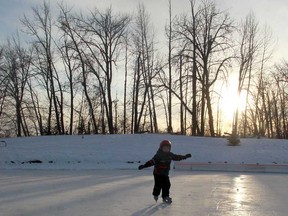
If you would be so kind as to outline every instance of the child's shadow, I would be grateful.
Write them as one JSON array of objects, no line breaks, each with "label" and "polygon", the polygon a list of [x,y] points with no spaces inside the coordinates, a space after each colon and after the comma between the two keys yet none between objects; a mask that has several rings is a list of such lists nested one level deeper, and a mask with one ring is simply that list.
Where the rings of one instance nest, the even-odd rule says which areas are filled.
[{"label": "child's shadow", "polygon": [[156,204],[154,204],[147,207],[136,212],[131,215],[132,216],[150,216],[154,214],[156,212],[161,210],[165,208],[170,205],[168,205],[163,203],[159,204],[154,205]]}]

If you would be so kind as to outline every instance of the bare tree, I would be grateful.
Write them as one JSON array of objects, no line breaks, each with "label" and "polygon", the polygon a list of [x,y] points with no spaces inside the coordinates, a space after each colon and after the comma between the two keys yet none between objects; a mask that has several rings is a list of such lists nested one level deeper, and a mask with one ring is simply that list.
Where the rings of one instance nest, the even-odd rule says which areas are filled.
[{"label": "bare tree", "polygon": [[[80,46],[77,40],[77,35],[74,31],[73,24],[75,27],[75,23],[72,15],[69,14],[70,10],[62,5],[60,7],[61,12],[58,19],[58,23],[59,29],[61,29],[63,33],[62,38],[63,44],[58,46],[59,52],[61,56],[65,69],[65,73],[68,80],[69,91],[70,97],[70,107],[69,105],[70,113],[69,134],[73,134],[74,110],[74,98],[78,89],[76,83],[77,85],[77,79],[80,75],[81,68],[83,68],[84,63],[82,59],[82,54],[79,47]],[[92,123],[95,129],[97,128],[94,115],[92,118]],[[82,69],[82,73],[86,73]],[[90,99],[88,96],[88,100]]]},{"label": "bare tree", "polygon": [[[237,89],[238,97],[240,97],[242,91],[245,87],[248,95],[250,87],[252,75],[252,68],[255,62],[256,56],[259,49],[260,43],[257,39],[258,33],[258,24],[254,16],[251,12],[246,18],[244,23],[242,23],[240,30],[241,39],[240,43],[239,52],[239,57],[237,58],[239,63],[238,80],[238,85]],[[232,134],[238,134],[238,122],[239,108],[237,107],[234,117],[233,123],[233,127]]]},{"label": "bare tree", "polygon": [[168,133],[172,133],[173,132],[172,121],[172,90],[171,92],[172,86],[172,44],[173,40],[172,21],[172,5],[171,0],[169,0],[169,23],[167,27],[166,25],[166,33],[168,40],[168,105],[167,103],[168,111],[168,127],[167,131]]},{"label": "bare tree", "polygon": [[8,39],[6,47],[4,47],[1,71],[2,71],[1,76],[1,81],[5,82],[6,88],[4,94],[10,99],[14,101],[14,102],[11,101],[15,109],[16,119],[16,132],[17,136],[22,136],[22,133],[27,136],[29,132],[25,123],[25,118],[23,110],[24,106],[24,100],[27,83],[30,75],[31,58],[31,52],[21,47],[19,39],[14,37],[10,40]]},{"label": "bare tree", "polygon": [[203,6],[203,13],[201,13],[200,19],[202,22],[200,25],[200,35],[198,31],[196,38],[197,44],[197,53],[199,56],[201,72],[199,75],[199,79],[202,85],[202,93],[205,97],[207,104],[207,108],[209,119],[209,128],[211,136],[215,136],[213,113],[212,109],[211,94],[210,90],[213,85],[218,79],[222,74],[226,72],[227,66],[229,66],[229,60],[233,58],[232,54],[229,55],[229,50],[232,44],[231,41],[231,35],[233,27],[229,15],[216,9],[215,3],[211,2],[205,2]]},{"label": "bare tree", "polygon": [[[215,136],[213,113],[211,94],[212,88],[216,81],[227,72],[227,67],[229,67],[229,63],[233,56],[231,52],[232,44],[231,38],[233,29],[232,22],[228,13],[217,10],[215,3],[211,1],[204,1],[200,4],[198,9],[195,9],[195,1],[191,1],[191,16],[184,16],[176,22],[176,33],[186,46],[185,55],[192,60],[192,72],[191,76],[193,84],[192,83],[193,100],[192,121],[192,134],[195,135],[198,128],[199,130],[199,135],[205,135],[205,119],[206,111],[207,109],[208,118],[209,132],[211,136]],[[201,108],[200,109],[200,124],[197,123],[197,97],[200,97]],[[198,80],[201,86],[197,86],[197,82]],[[201,90],[201,95],[198,94],[199,90],[197,88]]]},{"label": "bare tree", "polygon": [[114,134],[113,113],[112,84],[113,76],[113,65],[117,63],[120,47],[121,47],[126,28],[129,22],[129,17],[125,15],[114,16],[111,7],[104,12],[100,12],[96,8],[85,21],[85,19],[79,19],[78,27],[80,31],[84,32],[85,36],[80,39],[86,44],[86,48],[88,49],[89,53],[85,53],[88,60],[87,63],[90,71],[96,76],[99,86],[100,92],[101,92],[108,124],[109,133]]},{"label": "bare tree", "polygon": [[7,86],[6,84],[7,80],[4,74],[4,70],[3,66],[4,68],[3,61],[3,52],[4,48],[2,47],[0,47],[0,78],[1,76],[0,83],[0,91],[1,89],[0,94],[0,119],[1,117],[3,112],[4,104],[7,93]]},{"label": "bare tree", "polygon": [[[94,133],[98,134],[98,125],[96,119],[96,114],[94,110],[92,99],[89,93],[88,84],[89,86],[89,78],[88,61],[87,56],[85,52],[86,50],[86,46],[84,40],[86,33],[81,30],[78,23],[85,18],[76,16],[70,13],[72,11],[60,5],[61,13],[58,19],[60,29],[62,30],[65,36],[69,38],[69,43],[68,47],[71,51],[71,52],[75,51],[75,55],[72,62],[75,62],[75,67],[79,67],[80,73],[79,78],[86,99],[88,104],[89,113],[91,122],[94,129]],[[82,115],[83,114],[82,110],[83,106],[81,104],[79,113],[79,125],[83,126],[84,123]],[[80,131],[80,133],[84,132],[83,127]],[[83,100],[82,103],[83,105]]]},{"label": "bare tree", "polygon": [[[266,95],[270,88],[268,83],[274,82],[271,76],[268,72],[269,71],[267,65],[269,65],[273,51],[273,45],[272,34],[266,25],[263,32],[260,33],[261,37],[260,38],[261,42],[259,44],[259,69],[254,69],[257,73],[255,84],[256,88],[255,88],[246,95],[246,107],[244,115],[243,130],[244,137],[247,133],[246,129],[247,129],[248,120],[249,116],[247,110],[249,109],[247,108],[250,104],[251,109],[250,113],[250,117],[253,124],[252,134],[256,136],[265,136],[267,132],[268,137],[270,136],[270,132],[268,120],[269,113],[268,112],[268,105]],[[247,97],[252,96],[253,98],[252,103]],[[253,62],[257,62],[257,60]]]},{"label": "bare tree", "polygon": [[51,134],[51,130],[52,112],[54,110],[56,125],[56,133],[63,134],[64,132],[64,123],[63,100],[63,93],[61,83],[57,72],[54,63],[55,60],[53,56],[53,37],[52,33],[54,24],[51,15],[50,6],[44,1],[43,5],[39,7],[32,7],[33,15],[34,17],[31,19],[25,15],[21,21],[24,27],[25,27],[24,32],[28,34],[35,39],[34,40],[33,44],[36,52],[37,62],[38,63],[33,66],[37,67],[47,93],[49,100],[49,104],[47,126],[47,134]]},{"label": "bare tree", "polygon": [[272,97],[271,102],[270,101],[272,108],[272,115],[270,119],[272,121],[271,125],[274,125],[274,129],[276,138],[288,138],[288,117],[287,108],[288,104],[287,103],[288,93],[286,89],[287,89],[288,85],[288,64],[285,60],[281,63],[276,65],[275,67],[275,71],[273,72],[273,76],[275,85],[273,85],[273,89],[271,86]]},{"label": "bare tree", "polygon": [[[150,19],[148,13],[143,5],[138,5],[138,13],[135,19],[135,24],[132,35],[133,41],[133,53],[135,65],[134,70],[134,78],[132,102],[132,111],[133,115],[132,124],[133,131],[132,132],[136,133],[140,131],[141,119],[144,123],[148,123],[145,118],[145,113],[147,113],[149,118],[150,127],[150,132],[158,132],[158,126],[156,113],[155,94],[154,90],[153,81],[159,71],[158,67],[159,65],[155,60],[154,39],[153,28],[150,24]],[[142,125],[142,130],[144,127]]]},{"label": "bare tree", "polygon": [[127,126],[127,104],[128,106],[127,99],[127,88],[128,70],[128,49],[129,43],[128,45],[129,38],[128,34],[126,34],[125,39],[125,69],[124,82],[124,95],[123,115],[123,133],[126,134]]}]

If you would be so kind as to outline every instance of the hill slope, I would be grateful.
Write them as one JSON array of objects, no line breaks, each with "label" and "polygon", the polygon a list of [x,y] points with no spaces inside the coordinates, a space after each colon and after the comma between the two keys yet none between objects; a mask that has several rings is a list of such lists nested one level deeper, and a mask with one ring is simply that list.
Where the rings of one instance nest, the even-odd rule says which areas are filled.
[{"label": "hill slope", "polygon": [[152,158],[159,146],[160,141],[164,139],[169,139],[172,143],[172,152],[178,154],[192,153],[192,158],[187,160],[188,162],[203,163],[225,163],[232,164],[247,163],[272,164],[288,164],[288,144],[286,140],[256,139],[241,139],[241,145],[236,147],[227,146],[227,140],[223,138],[212,138],[157,134],[139,134],[137,135],[101,135],[71,136],[50,136],[18,138],[1,139],[7,143],[6,147],[1,144],[0,151],[0,168],[9,169],[18,168],[45,169],[136,169],[140,163],[143,163]]}]

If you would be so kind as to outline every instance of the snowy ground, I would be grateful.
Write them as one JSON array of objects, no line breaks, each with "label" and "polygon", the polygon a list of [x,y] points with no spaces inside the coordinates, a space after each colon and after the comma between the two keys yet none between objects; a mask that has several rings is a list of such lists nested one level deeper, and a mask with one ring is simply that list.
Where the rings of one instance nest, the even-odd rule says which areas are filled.
[{"label": "snowy ground", "polygon": [[246,139],[241,139],[241,145],[236,147],[227,146],[227,140],[223,138],[207,138],[171,135],[139,134],[141,135],[98,135],[76,136],[56,136],[36,137],[20,138],[0,139],[8,144],[6,148],[1,142],[0,153],[0,169],[85,169],[134,169],[138,167],[140,163],[147,162],[156,152],[162,139],[169,139],[172,143],[172,152],[179,154],[192,153],[192,158],[184,162],[203,163],[247,164],[288,164],[288,140],[256,139],[257,138]]},{"label": "snowy ground", "polygon": [[278,174],[259,174],[195,172],[171,171],[171,194],[173,201],[172,205],[156,204],[151,195],[153,183],[153,178],[150,170],[139,171],[135,170],[41,170],[1,170],[0,175],[0,208],[1,216],[127,216],[143,216],[154,215],[177,216],[287,216],[288,184],[288,175]]},{"label": "snowy ground", "polygon": [[287,216],[288,208],[287,204],[288,196],[288,174],[249,173],[232,172],[202,172],[182,171],[178,169],[172,170],[170,175],[172,184],[171,193],[174,202],[169,206],[154,202],[151,195],[153,184],[152,169],[138,170],[138,166],[151,158],[157,150],[161,140],[168,139],[172,141],[172,152],[179,154],[191,153],[193,157],[185,161],[189,163],[224,164],[249,164],[288,165],[288,145],[287,140],[253,139],[241,139],[241,145],[237,147],[227,146],[227,140],[223,138],[206,138],[169,135],[157,135],[143,134],[139,135],[98,135],[76,136],[56,136],[0,139],[0,157],[0,216],[129,216],[168,215],[176,216]]}]

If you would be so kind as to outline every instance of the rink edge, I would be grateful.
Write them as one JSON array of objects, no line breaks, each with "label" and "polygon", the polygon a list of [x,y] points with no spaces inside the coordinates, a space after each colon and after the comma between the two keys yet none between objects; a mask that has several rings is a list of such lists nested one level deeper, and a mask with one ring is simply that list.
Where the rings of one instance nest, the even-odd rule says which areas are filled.
[{"label": "rink edge", "polygon": [[175,170],[179,170],[204,171],[215,171],[236,172],[245,172],[264,173],[288,173],[288,164],[233,164],[223,163],[225,164],[219,163],[202,163],[182,162],[176,162],[174,165]]}]

